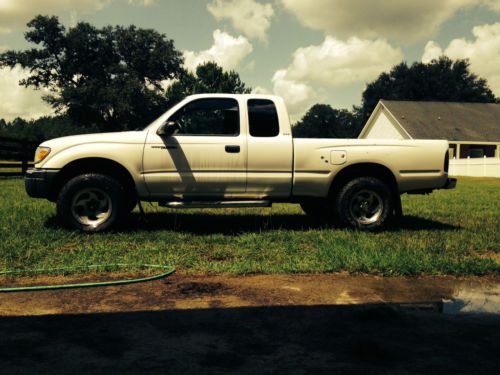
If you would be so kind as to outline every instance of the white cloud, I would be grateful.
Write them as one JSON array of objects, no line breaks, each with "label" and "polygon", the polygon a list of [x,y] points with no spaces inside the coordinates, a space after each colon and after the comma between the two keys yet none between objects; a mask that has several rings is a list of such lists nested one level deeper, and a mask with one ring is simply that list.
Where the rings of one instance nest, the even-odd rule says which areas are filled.
[{"label": "white cloud", "polygon": [[99,10],[108,4],[112,0],[24,0],[0,0],[0,23],[3,29],[20,28],[25,27],[26,23],[38,14],[56,14],[76,12],[87,12]]},{"label": "white cloud", "polygon": [[185,61],[185,65],[188,70],[194,71],[197,66],[205,62],[213,61],[225,69],[228,70],[236,68],[243,60],[246,57],[252,52],[253,48],[250,42],[243,36],[234,37],[220,30],[215,30],[213,34],[214,44],[208,49],[200,52],[188,51],[184,51],[183,53]]},{"label": "white cloud", "polygon": [[340,40],[330,36],[326,36],[322,44],[299,48],[292,54],[292,61],[287,68],[278,70],[272,78],[274,94],[283,96],[291,110],[292,117],[300,116],[308,107],[321,99],[323,88],[328,87],[341,87],[358,82],[364,82],[374,79],[382,72],[388,70],[403,59],[403,54],[401,50],[393,47],[384,39],[368,40],[352,37],[345,41]]},{"label": "white cloud", "polygon": [[132,5],[142,6],[149,7],[147,6],[157,5],[157,0],[128,0],[128,3]]},{"label": "white cloud", "polygon": [[490,87],[496,96],[500,96],[500,22],[493,24],[488,24],[474,27],[472,32],[476,40],[469,41],[464,38],[453,39],[444,51],[435,41],[428,42],[425,48],[422,61],[426,63],[442,55],[445,55],[453,59],[459,59],[468,58],[470,61],[470,69],[481,77],[487,79]]},{"label": "white cloud", "polygon": [[17,83],[22,79],[27,77],[28,73],[19,66],[17,66],[12,69],[8,68],[4,68],[0,69],[0,93],[2,93],[2,99],[0,102],[0,118],[4,118],[5,120],[9,121],[17,117],[20,117],[25,119],[36,118],[46,115],[53,114],[51,107],[42,101],[41,96],[48,93],[41,90],[35,90],[21,86]]},{"label": "white cloud", "polygon": [[439,58],[442,54],[443,56],[443,51],[439,44],[433,41],[429,41],[425,46],[424,51],[424,53],[422,57],[422,62],[424,63],[428,63],[433,60]]},{"label": "white cloud", "polygon": [[403,59],[403,52],[398,48],[394,48],[384,39],[368,40],[351,37],[346,42],[327,35],[322,44],[299,48],[294,52],[292,62],[286,70],[286,77],[295,81],[316,83],[324,85],[339,86],[347,85],[356,82],[371,80],[389,68]]},{"label": "white cloud", "polygon": [[241,32],[247,37],[251,39],[257,39],[264,42],[268,41],[266,33],[270,26],[270,21],[274,14],[273,6],[269,3],[263,4],[253,0],[215,0],[207,6],[208,11],[219,21],[223,19],[229,19],[232,25],[236,30]]},{"label": "white cloud", "polygon": [[260,86],[257,86],[253,88],[251,92],[253,94],[270,94],[270,91],[264,87]]},{"label": "white cloud", "polygon": [[288,111],[293,123],[300,118],[303,114],[311,105],[320,100],[320,95],[308,84],[291,79],[287,77],[287,71],[283,69],[284,70],[278,70],[274,75],[272,79],[274,94],[281,96],[286,102]]},{"label": "white cloud", "polygon": [[500,0],[400,0],[317,0],[313,1],[295,0],[280,0],[285,9],[294,14],[303,25],[314,29],[322,30],[330,34],[340,37],[348,37],[353,35],[370,38],[382,37],[410,41],[420,40],[432,36],[441,24],[452,17],[461,8],[473,6],[489,6],[492,10],[500,11]]}]

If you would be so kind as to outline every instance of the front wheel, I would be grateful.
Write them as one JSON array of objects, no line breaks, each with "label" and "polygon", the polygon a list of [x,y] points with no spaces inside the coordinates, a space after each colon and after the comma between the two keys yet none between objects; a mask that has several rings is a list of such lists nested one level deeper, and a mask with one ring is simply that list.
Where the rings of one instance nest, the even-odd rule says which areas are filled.
[{"label": "front wheel", "polygon": [[385,182],[373,177],[360,177],[347,182],[340,190],[335,200],[335,205],[336,213],[340,223],[345,226],[349,226],[358,229],[368,231],[374,231],[382,229],[387,226],[391,218],[394,209],[391,189]]},{"label": "front wheel", "polygon": [[59,195],[57,203],[57,210],[60,220],[68,227],[90,233],[102,231],[106,230],[117,224],[121,218],[127,214],[127,209],[125,191],[122,185],[115,179],[109,176],[93,173],[89,173],[75,177],[67,182],[63,187]]}]

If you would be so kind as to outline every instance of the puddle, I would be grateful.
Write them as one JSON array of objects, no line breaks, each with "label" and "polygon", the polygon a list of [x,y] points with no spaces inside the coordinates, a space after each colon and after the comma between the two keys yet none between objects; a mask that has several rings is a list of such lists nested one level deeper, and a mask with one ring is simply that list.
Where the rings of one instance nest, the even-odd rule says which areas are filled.
[{"label": "puddle", "polygon": [[449,314],[453,315],[460,314],[500,314],[500,283],[491,283],[493,284],[468,286],[464,285],[457,287],[452,298],[443,300],[442,311],[445,314]]}]

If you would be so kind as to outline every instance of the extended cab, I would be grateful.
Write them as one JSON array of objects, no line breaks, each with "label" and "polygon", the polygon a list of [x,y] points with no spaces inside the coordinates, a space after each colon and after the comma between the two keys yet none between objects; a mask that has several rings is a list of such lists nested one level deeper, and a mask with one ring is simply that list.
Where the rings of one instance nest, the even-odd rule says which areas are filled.
[{"label": "extended cab", "polygon": [[457,180],[448,178],[448,142],[440,140],[294,139],[286,107],[281,97],[265,95],[202,94],[188,97],[165,113],[143,130],[136,131],[70,136],[43,142],[35,153],[35,168],[28,172],[25,179],[26,191],[31,197],[46,198],[57,203],[58,216],[71,227],[90,232],[102,231],[113,226],[128,214],[139,201],[154,201],[171,208],[210,207],[244,207],[269,206],[274,202],[299,203],[307,214],[334,219],[338,224],[365,230],[379,229],[402,213],[400,195],[404,193],[427,193],[434,189],[453,188]]}]

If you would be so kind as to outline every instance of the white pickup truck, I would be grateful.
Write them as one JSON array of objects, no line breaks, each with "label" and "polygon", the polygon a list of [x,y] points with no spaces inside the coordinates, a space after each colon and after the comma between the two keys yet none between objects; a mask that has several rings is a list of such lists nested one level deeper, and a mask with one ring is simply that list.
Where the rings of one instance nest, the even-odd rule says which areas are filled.
[{"label": "white pickup truck", "polygon": [[400,195],[404,193],[428,193],[434,189],[453,188],[457,180],[448,178],[448,142],[441,140],[294,139],[286,107],[281,97],[265,95],[202,94],[190,96],[166,112],[143,130],[111,133],[70,136],[47,141],[41,144],[35,153],[35,168],[28,171],[25,180],[26,191],[31,197],[46,198],[57,203],[57,214],[67,226],[89,232],[102,231],[115,225],[135,207],[138,201],[153,201],[170,208],[215,207],[255,207],[270,206],[274,202],[299,203],[306,214],[327,218],[340,225],[365,230],[381,229],[402,213]]}]

